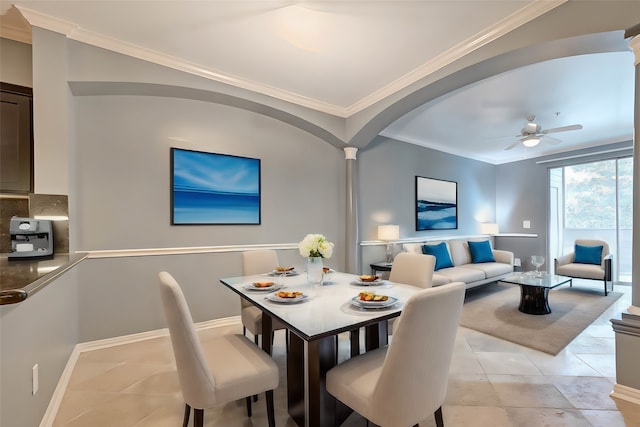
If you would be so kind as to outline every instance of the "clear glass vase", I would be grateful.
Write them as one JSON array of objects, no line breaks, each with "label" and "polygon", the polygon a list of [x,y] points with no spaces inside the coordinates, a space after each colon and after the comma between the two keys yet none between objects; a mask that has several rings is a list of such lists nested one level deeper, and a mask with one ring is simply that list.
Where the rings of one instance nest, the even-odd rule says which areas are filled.
[{"label": "clear glass vase", "polygon": [[310,285],[315,286],[319,286],[322,284],[323,274],[323,257],[308,257],[307,260],[307,280]]}]

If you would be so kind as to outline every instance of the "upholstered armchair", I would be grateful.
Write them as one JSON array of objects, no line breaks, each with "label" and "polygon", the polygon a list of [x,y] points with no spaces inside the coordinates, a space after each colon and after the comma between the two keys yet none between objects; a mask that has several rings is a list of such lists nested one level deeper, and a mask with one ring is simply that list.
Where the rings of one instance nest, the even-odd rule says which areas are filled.
[{"label": "upholstered armchair", "polygon": [[576,239],[574,247],[574,251],[563,255],[555,259],[555,274],[575,278],[598,280],[604,281],[604,294],[608,296],[608,282],[611,282],[611,291],[613,291],[612,260],[612,255],[609,250],[609,246],[605,241],[592,239]]}]

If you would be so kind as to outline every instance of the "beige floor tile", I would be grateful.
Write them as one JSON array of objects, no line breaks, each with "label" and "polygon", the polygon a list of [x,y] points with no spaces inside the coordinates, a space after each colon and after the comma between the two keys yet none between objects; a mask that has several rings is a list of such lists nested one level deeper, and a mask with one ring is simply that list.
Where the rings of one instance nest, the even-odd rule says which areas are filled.
[{"label": "beige floor tile", "polygon": [[[446,427],[513,427],[509,420],[505,409],[498,407],[466,406],[443,406],[443,420]],[[420,423],[420,427],[435,427],[435,421],[431,418]]]},{"label": "beige floor tile", "polygon": [[452,357],[450,368],[450,375],[461,375],[465,374],[469,375],[480,374],[485,374],[485,372],[475,356],[472,353],[471,355],[465,354],[461,355],[455,354]]},{"label": "beige floor tile", "polygon": [[602,376],[609,377],[616,377],[616,364],[615,353],[601,354],[578,354],[576,355],[588,365],[595,370]]},{"label": "beige floor tile", "polygon": [[507,412],[512,425],[520,427],[592,427],[588,420],[577,410],[550,408],[508,408]]},{"label": "beige floor tile", "polygon": [[615,353],[615,337],[608,338],[580,335],[573,340],[566,348],[569,351],[575,354],[610,354]]},{"label": "beige floor tile", "polygon": [[168,365],[163,369],[149,376],[143,378],[139,381],[124,389],[122,393],[134,394],[153,395],[162,394],[181,395],[180,386],[177,373],[174,365]]},{"label": "beige floor tile", "polygon": [[479,362],[487,374],[529,375],[541,375],[541,373],[525,354],[509,352],[476,352],[476,356]]},{"label": "beige floor tile", "polygon": [[607,378],[585,377],[557,377],[553,383],[558,390],[571,402],[573,406],[579,409],[613,410],[617,409],[615,401],[609,396],[613,388],[611,384]]},{"label": "beige floor tile", "polygon": [[[640,407],[610,398],[609,394],[615,382],[615,349],[609,319],[630,305],[630,287],[620,289],[628,292],[556,357],[462,327],[458,329],[451,366],[449,385],[443,412],[446,427],[526,427],[549,426],[640,427]],[[153,339],[84,353],[79,357],[57,415],[53,427],[172,427],[181,425],[184,410],[169,337]],[[205,410],[205,426],[243,427],[267,425],[264,394],[254,406],[253,418],[247,419],[244,400]],[[274,392],[277,427],[297,427],[287,413],[286,402],[285,334],[279,330],[275,336],[273,356],[280,366],[281,386]],[[222,333],[241,333],[241,326],[237,324],[226,327],[201,330],[199,336],[203,342]],[[346,360],[349,354],[349,334],[339,336],[339,359]],[[354,412],[341,427],[364,427],[367,421]],[[432,417],[420,423],[421,427],[436,426]]]},{"label": "beige floor tile", "polygon": [[67,422],[87,411],[96,407],[107,404],[112,400],[118,397],[119,393],[109,393],[89,391],[77,391],[68,389],[65,393],[64,397],[59,407],[53,423],[53,427],[63,426]]},{"label": "beige floor tile", "polygon": [[562,352],[555,357],[545,354],[529,354],[528,358],[543,375],[559,375],[582,376],[599,376],[598,372],[593,369],[581,359],[571,352]]},{"label": "beige floor tile", "polygon": [[63,427],[112,427],[116,426],[121,427],[134,426],[162,406],[169,405],[174,403],[171,397],[159,396],[121,395],[116,398],[103,405],[92,408],[66,423]]},{"label": "beige floor tile", "polygon": [[550,384],[501,383],[491,382],[500,400],[502,407],[523,408],[560,408],[573,409],[573,406],[556,387]]},{"label": "beige floor tile", "polygon": [[[593,427],[624,427],[626,426],[631,427],[634,425],[625,423],[624,417],[620,412],[616,411],[592,410],[582,410],[580,411],[584,418],[588,420]],[[634,427],[640,426],[640,418],[637,418]]]},{"label": "beige floor tile", "polygon": [[78,385],[86,382],[96,377],[112,370],[126,362],[122,361],[110,361],[106,362],[100,361],[94,361],[79,359],[74,367],[72,374],[69,380],[68,387],[69,389],[73,389]]},{"label": "beige floor tile", "polygon": [[122,391],[131,386],[165,369],[165,365],[161,365],[125,362],[118,365],[111,369],[82,382],[76,383],[71,387],[75,390],[87,390],[113,392]]},{"label": "beige floor tile", "polygon": [[458,406],[498,406],[500,403],[498,396],[486,375],[464,375],[458,376],[450,375],[445,401],[445,405]]}]

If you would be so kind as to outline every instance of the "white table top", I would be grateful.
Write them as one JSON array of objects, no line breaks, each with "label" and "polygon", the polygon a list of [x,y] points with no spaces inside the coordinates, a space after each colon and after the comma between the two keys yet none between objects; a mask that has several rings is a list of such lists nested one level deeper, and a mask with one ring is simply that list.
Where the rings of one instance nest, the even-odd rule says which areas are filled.
[{"label": "white table top", "polygon": [[[306,272],[298,275],[284,278],[261,275],[224,278],[220,280],[226,286],[252,301],[261,309],[269,313],[303,338],[308,341],[351,330],[364,325],[399,316],[405,301],[420,288],[386,281],[383,286],[357,286],[350,284],[358,279],[357,275],[336,272],[331,274],[329,280],[316,291],[307,283]],[[246,290],[245,287],[259,281],[271,281],[284,286],[281,290],[302,292],[309,297],[300,302],[287,304],[269,301],[264,297],[271,292]],[[397,298],[398,302],[389,308],[379,309],[362,309],[351,304],[350,300],[362,291],[369,291]]]}]

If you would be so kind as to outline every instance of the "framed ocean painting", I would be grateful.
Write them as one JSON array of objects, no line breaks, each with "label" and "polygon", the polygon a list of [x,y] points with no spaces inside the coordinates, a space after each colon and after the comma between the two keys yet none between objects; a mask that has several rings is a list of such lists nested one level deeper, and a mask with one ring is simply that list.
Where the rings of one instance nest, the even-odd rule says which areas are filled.
[{"label": "framed ocean painting", "polygon": [[177,148],[171,148],[171,224],[176,225],[201,224],[261,224],[261,164],[259,159],[196,151]]},{"label": "framed ocean painting", "polygon": [[416,182],[415,187],[416,193],[416,230],[435,230],[458,229],[457,212],[457,182],[441,180],[416,176]]}]

